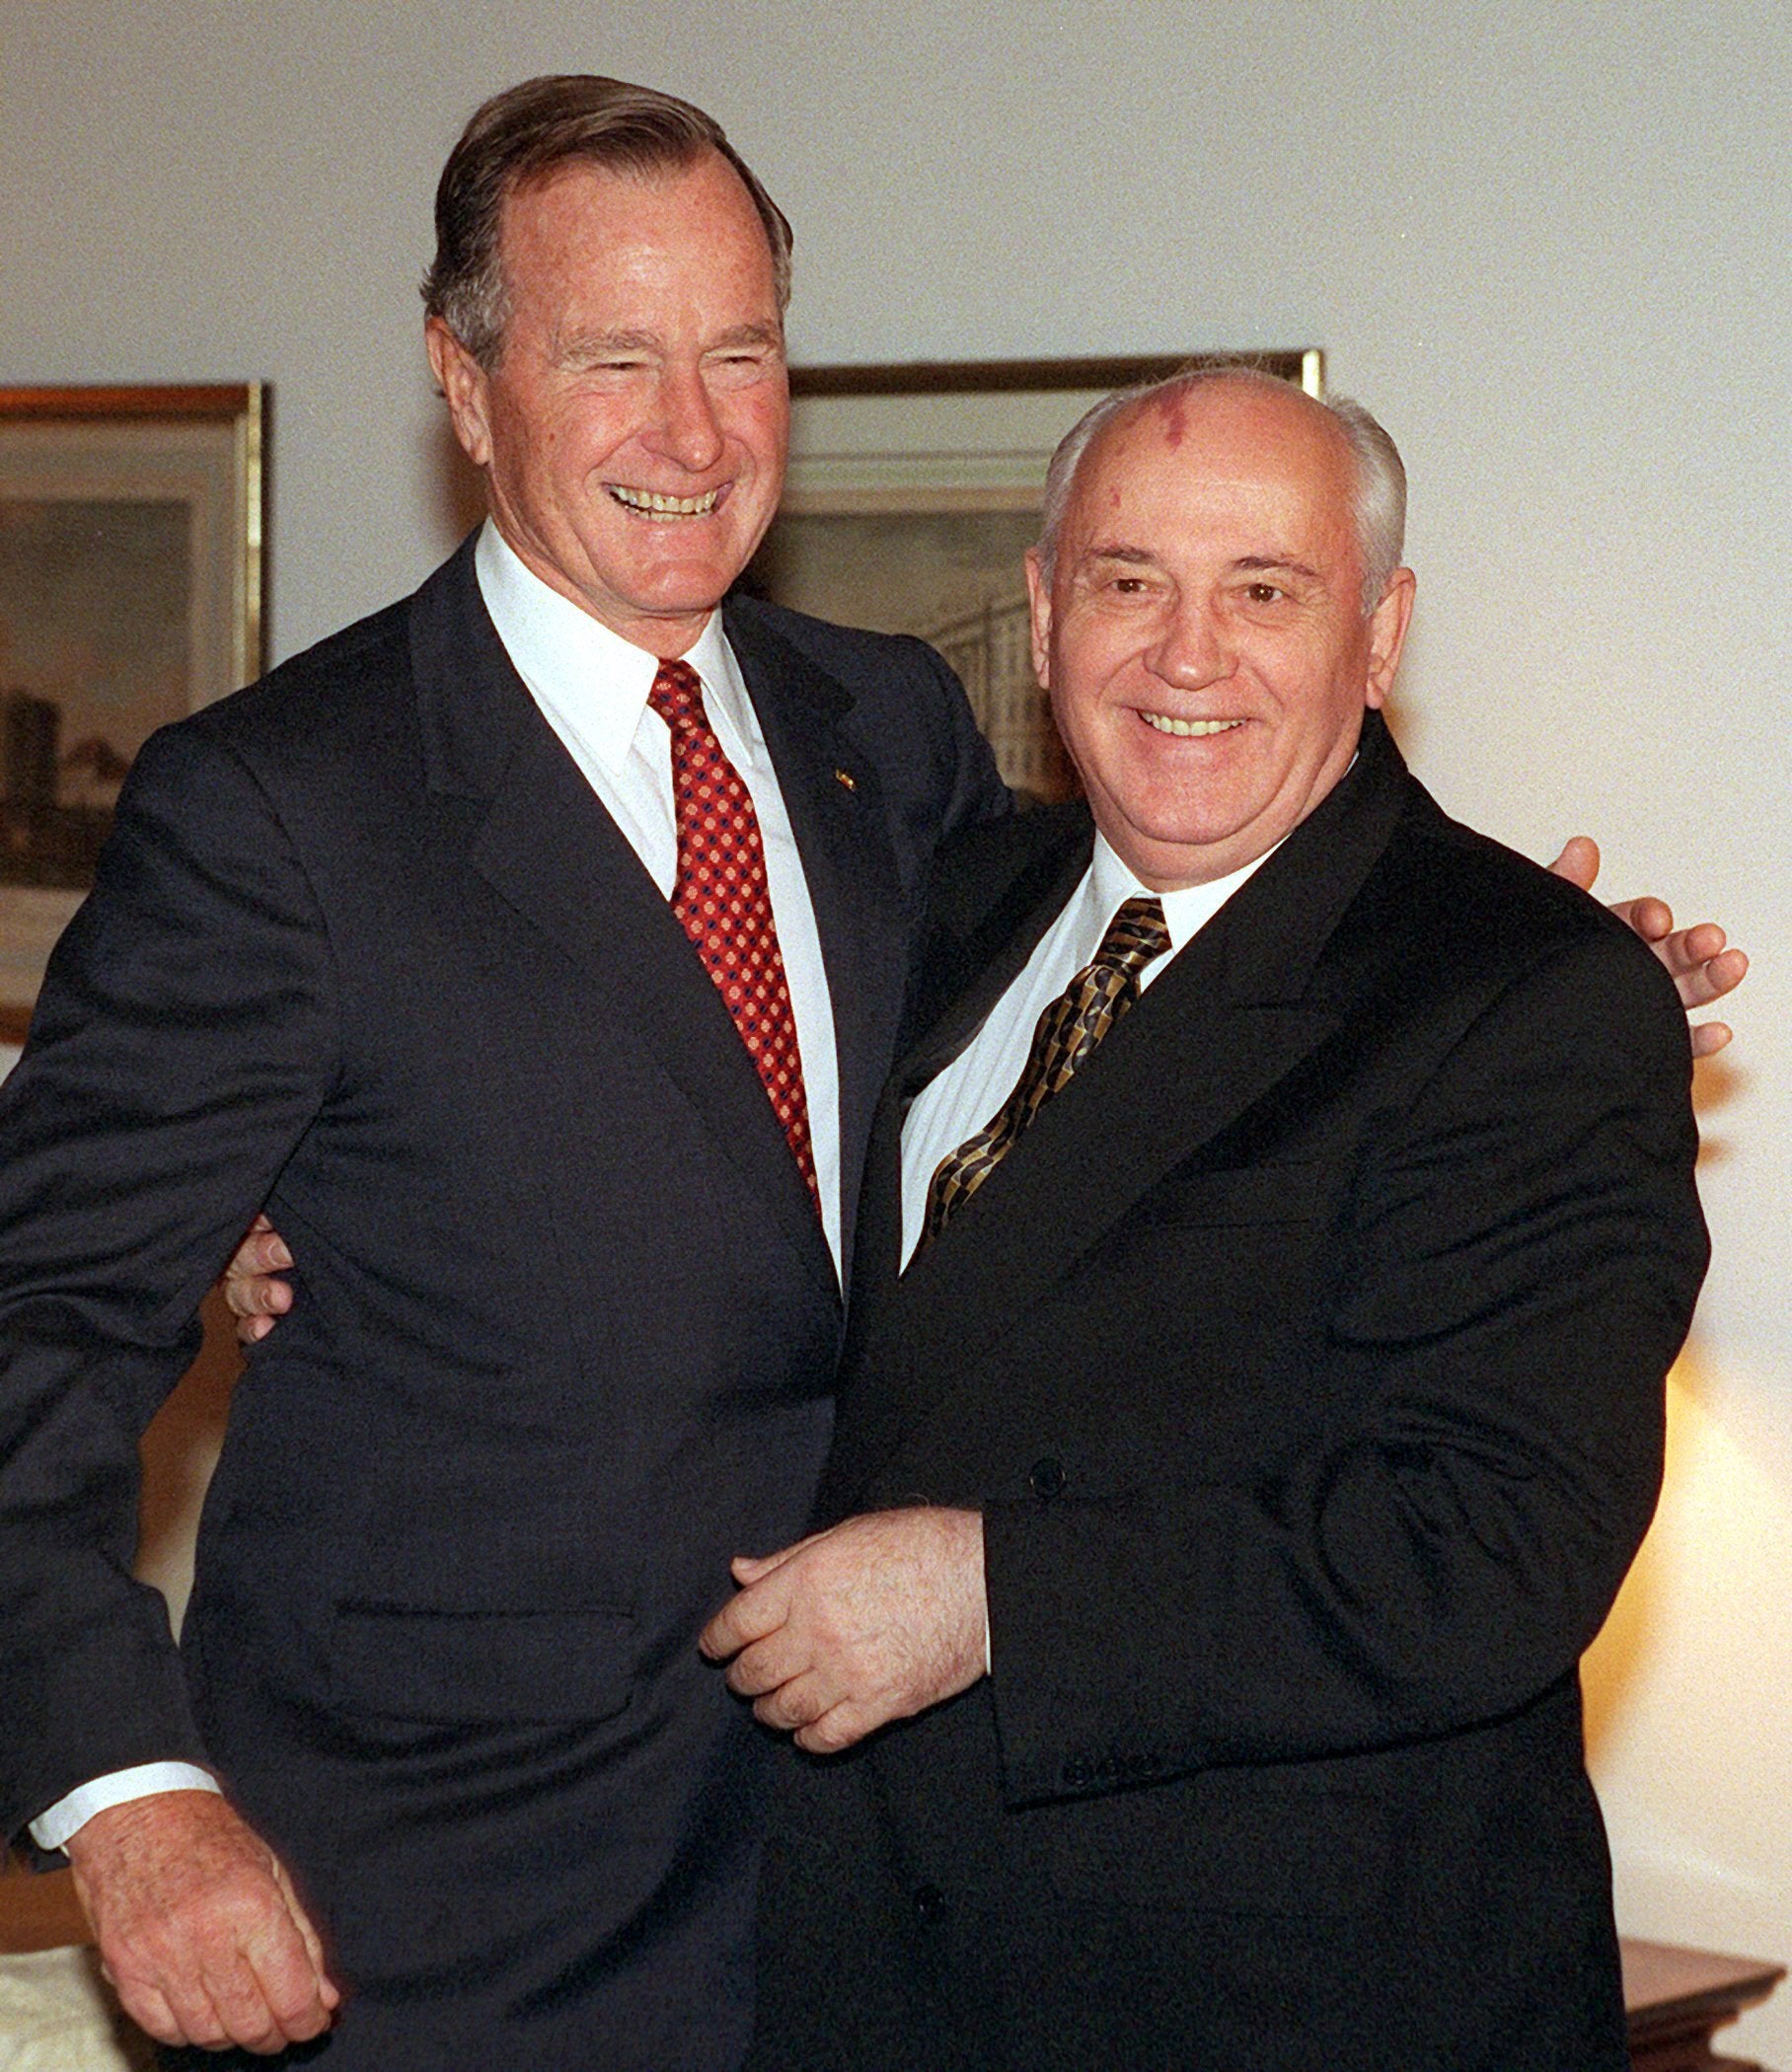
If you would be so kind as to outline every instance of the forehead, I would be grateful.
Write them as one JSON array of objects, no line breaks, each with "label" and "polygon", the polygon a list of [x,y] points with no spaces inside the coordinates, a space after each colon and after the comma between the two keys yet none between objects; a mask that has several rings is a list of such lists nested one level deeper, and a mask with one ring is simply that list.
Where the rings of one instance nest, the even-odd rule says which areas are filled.
[{"label": "forehead", "polygon": [[687,165],[672,164],[638,173],[574,160],[521,185],[506,196],[500,216],[499,250],[505,272],[515,284],[533,277],[545,283],[569,272],[652,262],[763,271],[769,289],[774,279],[768,235],[742,180],[719,154],[706,151]]},{"label": "forehead", "polygon": [[1115,544],[1171,557],[1187,553],[1270,550],[1274,545],[1354,555],[1354,458],[1334,418],[1299,392],[1221,383],[1146,399],[1105,425],[1078,470],[1067,525],[1078,552]]}]

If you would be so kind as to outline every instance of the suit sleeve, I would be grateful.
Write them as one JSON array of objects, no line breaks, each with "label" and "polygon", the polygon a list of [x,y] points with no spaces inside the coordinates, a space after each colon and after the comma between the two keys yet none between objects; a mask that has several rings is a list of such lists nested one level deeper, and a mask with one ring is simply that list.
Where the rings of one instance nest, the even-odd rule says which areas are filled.
[{"label": "suit sleeve", "polygon": [[328,941],[306,877],[269,799],[235,755],[190,723],[152,739],[135,764],[95,887],[53,954],[25,1057],[0,1095],[0,1617],[6,1637],[0,1720],[0,1815],[8,1833],[87,1778],[157,1758],[202,1760],[160,1594],[130,1579],[137,1524],[138,1438],[195,1350],[197,1306],[328,1089],[337,1052]]},{"label": "suit sleeve", "polygon": [[944,805],[935,839],[940,847],[964,831],[1007,816],[1013,801],[1001,777],[990,745],[978,729],[961,682],[937,651],[920,643],[936,685],[942,713],[940,766]]},{"label": "suit sleeve", "polygon": [[1310,1396],[1337,1408],[1254,1481],[1203,1482],[1194,1443],[1185,1479],[1085,1503],[995,1502],[985,1509],[997,1707],[1007,1793],[1013,1802],[1114,1788],[1220,1764],[1325,1758],[1460,1730],[1521,1708],[1567,1674],[1600,1627],[1652,1515],[1662,1462],[1662,1380],[1685,1334],[1707,1251],[1695,1194],[1685,1028],[1649,962],[1602,933],[1515,983],[1481,1014],[1401,1112],[1377,1116],[1339,1222]]}]

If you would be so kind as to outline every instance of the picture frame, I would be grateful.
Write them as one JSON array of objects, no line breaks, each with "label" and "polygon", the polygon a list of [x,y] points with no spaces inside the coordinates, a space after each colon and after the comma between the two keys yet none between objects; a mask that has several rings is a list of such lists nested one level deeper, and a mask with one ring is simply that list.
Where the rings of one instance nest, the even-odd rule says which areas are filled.
[{"label": "picture frame", "polygon": [[137,749],[153,728],[248,683],[263,669],[264,525],[268,394],[264,383],[0,388],[0,1042],[21,1040],[49,949],[83,897],[121,781]]},{"label": "picture frame", "polygon": [[1184,368],[1244,360],[1319,396],[1323,394],[1323,352],[1300,350],[1030,360],[792,367],[790,460],[780,513],[747,573],[746,586],[781,604],[840,623],[919,635],[937,648],[958,673],[1007,782],[1028,798],[1069,796],[1075,782],[1032,670],[1022,555],[1035,537],[1046,466],[1060,439],[1090,407],[1115,390],[1164,378]]}]

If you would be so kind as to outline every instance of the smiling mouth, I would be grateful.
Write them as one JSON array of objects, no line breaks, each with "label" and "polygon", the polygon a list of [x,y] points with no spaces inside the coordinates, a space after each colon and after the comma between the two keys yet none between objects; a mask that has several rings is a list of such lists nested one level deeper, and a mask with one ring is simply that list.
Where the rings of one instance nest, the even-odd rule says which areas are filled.
[{"label": "smiling mouth", "polygon": [[1239,727],[1246,723],[1243,719],[1179,719],[1163,714],[1141,710],[1139,716],[1149,725],[1160,732],[1181,738],[1211,736]]},{"label": "smiling mouth", "polygon": [[722,484],[699,496],[685,497],[672,496],[608,482],[605,487],[613,499],[633,513],[652,521],[665,522],[713,515],[726,486]]}]

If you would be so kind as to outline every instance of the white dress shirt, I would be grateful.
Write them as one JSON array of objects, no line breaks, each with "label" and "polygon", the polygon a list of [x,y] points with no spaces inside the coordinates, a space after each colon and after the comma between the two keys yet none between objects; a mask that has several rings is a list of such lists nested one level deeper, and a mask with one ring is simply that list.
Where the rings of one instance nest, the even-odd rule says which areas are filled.
[{"label": "white dress shirt", "polygon": [[[677,845],[669,728],[646,703],[658,662],[535,577],[487,520],[475,553],[481,590],[500,639],[542,710],[666,898],[675,887]],[[744,683],[715,612],[683,659],[700,675],[709,723],[753,798],[762,836],[770,896],[792,1003],[810,1123],[824,1230],[838,1270],[840,1255],[838,1072],[832,1009],[810,897],[781,791]]]},{"label": "white dress shirt", "polygon": [[[910,1108],[902,1136],[903,1260],[905,1269],[919,1242],[931,1179],[939,1162],[984,1128],[1003,1106],[1024,1068],[1041,1012],[1064,993],[1073,977],[1091,961],[1117,910],[1131,895],[1149,893],[1098,833],[1090,866],[966,1049],[923,1089]],[[1140,990],[1148,989],[1183,947],[1274,851],[1273,848],[1237,871],[1213,882],[1160,893],[1170,946],[1141,970]]]},{"label": "white dress shirt", "polygon": [[[676,882],[677,841],[669,728],[646,703],[658,659],[608,629],[527,569],[488,519],[475,550],[480,591],[501,641],[540,708],[664,896],[670,898]],[[761,831],[771,901],[791,999],[803,1073],[824,1234],[840,1271],[838,1071],[832,1008],[811,901],[786,812],[754,709],[716,612],[683,659],[698,673],[710,725],[752,796]],[[29,1824],[39,1848],[59,1849],[95,1813],[165,1790],[219,1790],[209,1773],[187,1763],[157,1762],[108,1774],[69,1794]]]}]

